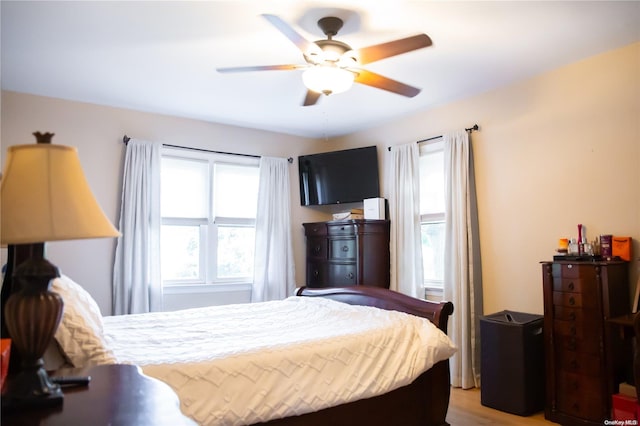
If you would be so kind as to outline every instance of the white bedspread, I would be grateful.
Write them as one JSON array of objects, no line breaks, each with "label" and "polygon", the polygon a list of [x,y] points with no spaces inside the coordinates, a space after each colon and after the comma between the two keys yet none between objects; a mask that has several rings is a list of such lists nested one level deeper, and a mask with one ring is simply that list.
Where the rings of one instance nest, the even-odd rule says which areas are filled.
[{"label": "white bedspread", "polygon": [[349,305],[322,298],[293,297],[283,301],[220,306],[171,312],[104,317],[104,335],[118,362],[139,364],[146,374],[168,383],[180,397],[182,411],[202,425],[240,425],[300,414],[380,394],[408,384],[435,363],[451,356],[455,350],[448,337],[427,320],[405,314],[368,307]]}]

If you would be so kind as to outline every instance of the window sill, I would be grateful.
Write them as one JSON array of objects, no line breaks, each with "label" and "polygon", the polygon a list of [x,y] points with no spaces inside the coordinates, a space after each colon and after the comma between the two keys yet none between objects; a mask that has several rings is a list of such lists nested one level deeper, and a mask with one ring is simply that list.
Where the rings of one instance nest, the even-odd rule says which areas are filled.
[{"label": "window sill", "polygon": [[228,292],[244,292],[252,290],[252,283],[217,283],[215,284],[179,284],[163,285],[163,293],[168,295],[177,294],[213,293]]},{"label": "window sill", "polygon": [[424,286],[422,288],[424,292],[423,294],[424,294],[423,298],[426,300],[433,301],[442,301],[443,299],[443,294],[444,292],[442,287]]}]

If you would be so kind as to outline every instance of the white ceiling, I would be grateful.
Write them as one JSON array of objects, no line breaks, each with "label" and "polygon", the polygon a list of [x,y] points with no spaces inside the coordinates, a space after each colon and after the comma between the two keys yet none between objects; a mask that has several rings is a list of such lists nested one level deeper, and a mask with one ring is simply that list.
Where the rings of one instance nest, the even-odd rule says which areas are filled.
[{"label": "white ceiling", "polygon": [[[105,2],[1,1],[1,89],[41,95],[313,137],[330,137],[354,132],[399,117],[506,85],[575,61],[640,40],[640,1],[497,2],[413,1],[206,1],[185,2],[115,1]],[[336,38],[358,48],[424,32],[432,38],[434,46],[368,64],[366,68],[423,90],[413,99],[357,84],[348,92],[324,97],[313,107],[301,107],[305,93],[300,70],[223,74],[216,72],[217,67],[305,63],[299,50],[259,14],[264,13],[277,14],[311,41],[325,37],[314,23],[322,16],[337,15],[346,19],[345,25]]]}]

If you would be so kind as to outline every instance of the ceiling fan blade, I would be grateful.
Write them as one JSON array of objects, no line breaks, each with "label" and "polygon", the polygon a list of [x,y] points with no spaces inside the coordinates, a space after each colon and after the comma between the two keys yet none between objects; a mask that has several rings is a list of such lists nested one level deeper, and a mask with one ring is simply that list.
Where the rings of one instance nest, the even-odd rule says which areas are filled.
[{"label": "ceiling fan blade", "polygon": [[355,82],[373,87],[391,92],[408,97],[413,97],[420,93],[421,89],[417,88],[366,70],[358,70],[358,74],[355,79]]},{"label": "ceiling fan blade", "polygon": [[287,64],[285,65],[276,65],[254,66],[228,67],[218,68],[216,70],[221,73],[249,72],[256,71],[284,70],[292,70],[301,68],[300,65]]},{"label": "ceiling fan blade", "polygon": [[432,45],[432,40],[425,33],[384,43],[356,49],[356,53],[359,58],[359,63],[363,65],[386,58],[422,48],[428,47]]},{"label": "ceiling fan blade", "polygon": [[311,106],[316,104],[319,99],[321,95],[321,93],[316,92],[309,90],[308,90],[306,94],[303,106]]},{"label": "ceiling fan blade", "polygon": [[301,35],[286,22],[276,15],[268,14],[261,14],[266,19],[301,50],[304,54],[311,53],[321,53],[321,49],[314,43],[308,40]]}]

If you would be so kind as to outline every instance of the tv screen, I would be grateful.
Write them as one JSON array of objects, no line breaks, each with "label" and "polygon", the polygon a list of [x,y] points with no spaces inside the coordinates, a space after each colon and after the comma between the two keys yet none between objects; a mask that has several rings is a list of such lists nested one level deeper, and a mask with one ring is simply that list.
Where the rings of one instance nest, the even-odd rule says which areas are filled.
[{"label": "tv screen", "polygon": [[299,165],[300,197],[302,206],[324,205],[359,202],[367,198],[379,197],[379,182],[378,159],[376,146],[315,154],[298,157]]}]

